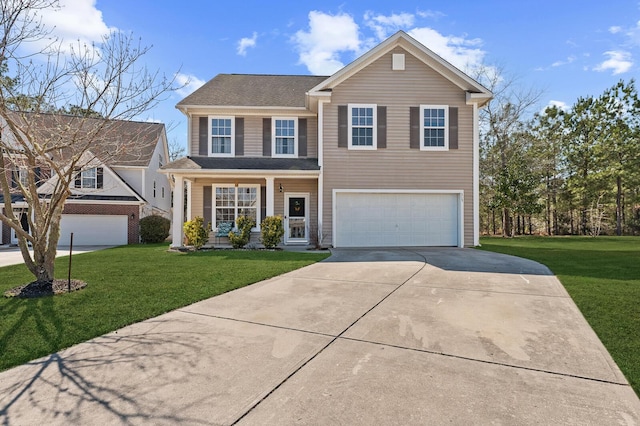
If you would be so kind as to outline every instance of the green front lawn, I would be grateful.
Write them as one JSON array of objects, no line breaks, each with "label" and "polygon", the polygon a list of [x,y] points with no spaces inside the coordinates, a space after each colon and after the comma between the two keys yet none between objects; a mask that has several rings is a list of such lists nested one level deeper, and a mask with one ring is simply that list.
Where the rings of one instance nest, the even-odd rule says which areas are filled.
[{"label": "green front lawn", "polygon": [[581,311],[610,353],[636,392],[640,397],[640,238],[632,237],[520,237],[509,239],[488,237],[481,239],[481,249],[513,255],[537,261],[549,267],[558,277]]},{"label": "green front lawn", "polygon": [[[36,299],[0,298],[0,371],[46,355],[136,322],[159,315],[168,311],[311,264],[326,258],[329,254],[300,253],[283,251],[215,251],[184,254],[167,252],[166,245],[131,245],[73,256],[72,277],[86,281],[89,285],[84,289],[74,293]],[[0,294],[10,288],[30,282],[33,278],[22,264],[0,268]],[[56,262],[56,278],[67,278],[68,257],[61,257]]]}]

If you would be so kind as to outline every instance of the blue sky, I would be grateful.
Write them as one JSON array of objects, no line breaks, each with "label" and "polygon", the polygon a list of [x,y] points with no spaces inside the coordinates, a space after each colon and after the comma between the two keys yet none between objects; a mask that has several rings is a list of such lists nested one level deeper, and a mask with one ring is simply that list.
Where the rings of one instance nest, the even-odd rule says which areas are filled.
[{"label": "blue sky", "polygon": [[161,0],[61,0],[62,10],[45,14],[44,23],[57,26],[54,33],[65,39],[96,41],[109,30],[130,31],[153,49],[143,58],[147,66],[189,85],[172,95],[141,120],[158,120],[168,125],[170,139],[182,144],[186,141],[186,118],[173,107],[192,90],[220,73],[293,74],[331,74],[401,28],[461,69],[481,63],[500,67],[508,74],[516,77],[519,85],[543,90],[539,109],[551,103],[570,106],[579,96],[598,95],[621,79],[628,80],[637,76],[640,68],[640,1],[611,0],[604,2],[564,0],[516,1],[455,1],[443,2],[370,0],[366,2],[324,0],[320,2],[294,1],[200,1],[180,2]]}]

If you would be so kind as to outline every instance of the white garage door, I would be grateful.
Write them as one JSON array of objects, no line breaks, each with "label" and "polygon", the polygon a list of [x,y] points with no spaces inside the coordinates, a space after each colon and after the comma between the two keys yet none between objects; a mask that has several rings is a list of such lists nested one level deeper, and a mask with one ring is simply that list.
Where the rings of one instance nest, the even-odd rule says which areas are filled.
[{"label": "white garage door", "polygon": [[382,247],[405,246],[459,246],[459,225],[460,217],[458,207],[459,194],[421,193],[376,193],[336,192],[335,203],[335,231],[334,246],[339,247]]},{"label": "white garage door", "polygon": [[73,242],[74,246],[85,245],[126,245],[128,241],[127,230],[128,216],[124,215],[85,215],[63,214],[61,222],[61,231],[59,245],[68,246],[70,241],[70,235],[73,231]]}]

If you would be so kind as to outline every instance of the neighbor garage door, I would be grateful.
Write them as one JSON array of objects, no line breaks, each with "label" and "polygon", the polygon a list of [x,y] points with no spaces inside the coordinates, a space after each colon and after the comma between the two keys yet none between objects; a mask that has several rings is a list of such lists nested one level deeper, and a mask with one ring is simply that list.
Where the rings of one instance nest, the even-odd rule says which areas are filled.
[{"label": "neighbor garage door", "polygon": [[339,247],[447,246],[459,246],[460,217],[458,209],[459,194],[425,193],[407,193],[335,192],[335,231],[334,246]]},{"label": "neighbor garage door", "polygon": [[125,245],[128,241],[127,225],[128,221],[128,216],[124,215],[85,215],[63,214],[61,222],[61,231],[59,245],[69,245],[70,239],[70,235],[73,231],[73,245]]}]

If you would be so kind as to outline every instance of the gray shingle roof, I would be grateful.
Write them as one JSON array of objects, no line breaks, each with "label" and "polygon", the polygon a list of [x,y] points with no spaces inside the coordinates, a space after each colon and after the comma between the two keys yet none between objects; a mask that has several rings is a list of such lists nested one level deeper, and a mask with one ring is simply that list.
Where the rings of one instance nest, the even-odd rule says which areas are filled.
[{"label": "gray shingle roof", "polygon": [[59,146],[66,148],[59,150],[55,150],[51,153],[63,157],[73,155],[73,146],[84,146],[87,136],[93,141],[88,149],[92,154],[104,160],[108,166],[124,165],[129,166],[148,166],[156,146],[165,129],[163,123],[142,122],[122,120],[107,120],[99,118],[87,118],[55,113],[23,113],[11,112],[12,116],[20,129],[33,135],[41,145],[48,143],[50,147]]},{"label": "gray shingle roof", "polygon": [[178,108],[182,106],[256,106],[305,107],[305,93],[328,78],[327,76],[279,75],[232,74],[219,74],[177,104]]},{"label": "gray shingle roof", "polygon": [[289,170],[316,171],[320,170],[317,159],[313,158],[288,158],[246,157],[224,158],[212,157],[184,157],[162,167],[162,169],[175,170],[175,169],[188,170],[199,170],[203,169],[210,170]]}]

